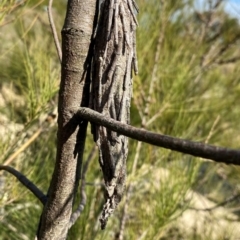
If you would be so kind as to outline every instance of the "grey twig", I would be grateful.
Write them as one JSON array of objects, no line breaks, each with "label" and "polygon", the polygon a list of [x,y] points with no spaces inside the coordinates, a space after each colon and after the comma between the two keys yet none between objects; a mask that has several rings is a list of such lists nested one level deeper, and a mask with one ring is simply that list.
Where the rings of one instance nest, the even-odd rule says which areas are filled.
[{"label": "grey twig", "polygon": [[9,166],[6,166],[0,165],[0,170],[4,170],[10,173],[14,176],[29,190],[38,198],[43,205],[45,205],[47,196],[34,184],[25,176],[21,173],[15,169]]},{"label": "grey twig", "polygon": [[86,173],[87,172],[90,161],[93,159],[96,152],[97,147],[95,144],[91,151],[89,155],[83,168],[81,180],[80,195],[81,193],[81,201],[78,207],[74,213],[72,213],[69,224],[69,229],[75,224],[77,220],[80,216],[83,211],[86,204],[87,198],[85,190],[85,186],[89,183],[86,183],[85,179]]},{"label": "grey twig", "polygon": [[98,125],[103,126],[113,131],[115,131],[121,134],[129,137],[133,139],[168,149],[195,156],[213,160],[214,161],[223,163],[228,164],[240,165],[240,151],[238,150],[221,147],[211,145],[202,143],[169,136],[167,135],[159,134],[142,129],[137,128],[120,122],[105,116],[95,111],[88,108],[81,107],[77,112],[77,114],[81,119],[85,119]]},{"label": "grey twig", "polygon": [[54,22],[52,14],[52,4],[53,0],[49,0],[48,11],[48,15],[49,21],[53,36],[55,45],[57,50],[58,56],[61,64],[62,60],[62,52],[60,44],[58,37],[58,36]]}]

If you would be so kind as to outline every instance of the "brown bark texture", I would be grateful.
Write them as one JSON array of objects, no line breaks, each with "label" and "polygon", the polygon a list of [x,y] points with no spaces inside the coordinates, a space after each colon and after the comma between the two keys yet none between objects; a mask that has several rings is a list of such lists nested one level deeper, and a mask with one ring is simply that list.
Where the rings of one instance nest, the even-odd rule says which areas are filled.
[{"label": "brown bark texture", "polygon": [[[137,66],[135,37],[135,33],[137,25],[137,21],[135,15],[137,11],[137,7],[135,1],[131,0],[105,0],[99,6],[98,22],[95,34],[94,54],[92,68],[92,78],[90,107],[105,116],[127,124],[130,122],[130,104],[132,93],[132,68],[137,74]],[[113,212],[121,200],[125,188],[126,170],[126,161],[128,153],[128,137],[109,130],[103,126],[92,124],[92,131],[94,138],[99,149],[99,161],[103,174],[105,182],[105,203],[100,220],[102,229],[105,228],[108,218]]]},{"label": "brown bark texture", "polygon": [[74,198],[79,183],[82,159],[86,134],[87,121],[80,121],[74,117],[72,109],[75,109],[81,106],[88,106],[89,102],[89,81],[88,70],[90,64],[88,58],[92,36],[93,26],[96,7],[96,0],[69,0],[68,3],[65,21],[62,31],[62,64],[61,81],[59,94],[58,117],[57,150],[56,162],[54,171],[48,194],[48,199],[43,211],[37,235],[38,239],[59,240],[66,239],[69,227],[69,221],[72,213],[72,209],[74,202]]}]

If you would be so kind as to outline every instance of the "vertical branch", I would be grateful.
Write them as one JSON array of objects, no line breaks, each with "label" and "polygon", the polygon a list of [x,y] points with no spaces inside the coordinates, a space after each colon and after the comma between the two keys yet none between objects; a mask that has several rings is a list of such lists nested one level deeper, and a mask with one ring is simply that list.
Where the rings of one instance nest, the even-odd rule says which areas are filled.
[{"label": "vertical branch", "polygon": [[84,165],[82,172],[81,182],[80,193],[81,201],[78,207],[74,213],[72,213],[71,218],[69,224],[69,229],[72,227],[80,216],[83,211],[87,201],[86,190],[85,192],[86,182],[86,174],[90,163],[92,159],[93,159],[96,152],[96,146],[94,146],[91,151],[87,159],[85,164]]},{"label": "vertical branch", "polygon": [[48,16],[50,25],[52,30],[54,41],[57,51],[60,62],[61,64],[62,60],[62,53],[59,40],[58,37],[58,36],[54,22],[52,14],[52,4],[53,0],[49,0],[48,11]]},{"label": "vertical branch", "polygon": [[42,239],[61,240],[66,239],[75,196],[79,182],[83,152],[85,141],[87,124],[87,120],[78,121],[72,110],[80,106],[88,106],[89,88],[89,64],[88,55],[91,53],[90,48],[96,5],[96,0],[69,0],[68,3],[65,21],[62,31],[62,48],[63,52],[62,61],[61,81],[59,93],[58,114],[57,153],[55,167],[52,179],[48,193],[48,200],[43,210],[38,233],[38,239]]},{"label": "vertical branch", "polygon": [[[96,33],[96,42],[94,51],[94,55],[92,71],[92,103],[91,108],[120,122],[129,124],[130,120],[130,103],[132,95],[132,69],[137,73],[137,63],[135,33],[137,25],[137,21],[135,16],[134,9],[137,6],[133,0],[105,0],[100,9],[100,16]],[[106,193],[105,202],[100,220],[102,229],[105,228],[108,218],[113,212],[121,200],[125,188],[126,170],[126,162],[128,151],[128,138],[124,136],[108,130],[104,127],[100,126],[92,125],[94,138],[99,149],[99,162],[104,175]]]}]

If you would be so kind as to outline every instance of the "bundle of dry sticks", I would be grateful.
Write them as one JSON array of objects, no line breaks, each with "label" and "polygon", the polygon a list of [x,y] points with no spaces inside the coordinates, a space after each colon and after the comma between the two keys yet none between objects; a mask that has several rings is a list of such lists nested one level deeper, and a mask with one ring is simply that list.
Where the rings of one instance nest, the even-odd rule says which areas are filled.
[{"label": "bundle of dry sticks", "polygon": [[[129,124],[130,122],[130,104],[132,93],[132,69],[137,75],[136,36],[137,21],[136,16],[138,8],[134,0],[106,0],[99,3],[99,12],[95,36],[94,55],[92,63],[91,80],[91,93],[90,108],[118,121]],[[113,132],[101,126],[92,125],[92,132],[97,145],[99,149],[99,161],[104,177],[106,189],[105,203],[100,220],[102,229],[105,228],[108,218],[120,202],[125,188],[126,172],[126,161],[128,153],[128,138],[115,132]]]}]

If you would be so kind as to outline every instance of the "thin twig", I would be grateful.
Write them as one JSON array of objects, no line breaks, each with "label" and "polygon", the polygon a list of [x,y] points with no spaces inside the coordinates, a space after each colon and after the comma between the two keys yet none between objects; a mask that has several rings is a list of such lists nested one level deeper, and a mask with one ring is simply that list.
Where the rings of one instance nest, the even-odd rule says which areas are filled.
[{"label": "thin twig", "polygon": [[236,56],[238,57],[229,58],[231,59],[221,60],[220,60],[215,63],[223,65],[224,64],[234,63],[240,60],[240,56]]},{"label": "thin twig", "polygon": [[214,130],[220,119],[220,116],[218,115],[213,124],[209,133],[205,142],[206,143],[208,143],[213,134]]},{"label": "thin twig", "polygon": [[[11,164],[14,159],[16,159],[17,156],[24,151],[39,137],[42,132],[46,130],[46,127],[51,127],[54,122],[55,124],[54,119],[56,119],[57,118],[54,112],[50,112],[45,119],[45,121],[43,121],[40,127],[34,132],[30,138],[26,140],[26,142],[17,149],[14,153],[10,155],[7,159],[2,165],[7,165]],[[19,141],[19,139],[16,139],[12,145],[11,149],[12,148],[14,148]],[[3,157],[4,160],[7,156],[8,154],[8,152],[5,157]],[[48,124],[46,125],[42,125],[46,123]]]},{"label": "thin twig", "polygon": [[26,142],[15,152],[3,163],[4,166],[8,165],[22,152],[29,146],[30,146],[31,143],[41,134],[42,130],[42,128],[40,128],[26,141],[28,142]]},{"label": "thin twig", "polygon": [[93,110],[84,107],[80,107],[76,114],[81,118],[102,126],[126,136],[136,140],[148,143],[157,146],[176,151],[194,156],[212,160],[217,162],[221,162],[227,164],[240,165],[240,151],[238,150],[227,148],[210,145],[199,142],[192,141],[161,134],[159,134],[141,129],[125,124],[105,116]]},{"label": "thin twig", "polygon": [[[149,114],[149,109],[152,102],[152,97],[155,86],[156,83],[158,78],[157,73],[159,65],[158,62],[160,56],[160,52],[164,39],[164,33],[166,24],[163,24],[162,30],[161,31],[159,35],[157,46],[157,50],[155,56],[154,62],[154,66],[152,72],[150,84],[147,100],[146,106],[144,112],[144,117],[142,120],[142,127],[145,127],[146,125],[147,120],[146,119]],[[162,21],[164,23],[165,23],[163,18]]]},{"label": "thin twig", "polygon": [[139,98],[133,95],[133,101],[138,111],[139,115],[142,120],[143,117],[143,112],[140,107]]},{"label": "thin twig", "polygon": [[1,54],[0,59],[6,56],[9,52],[13,50],[21,40],[25,38],[25,37],[28,33],[33,27],[33,26],[38,19],[39,18],[38,13],[35,18],[34,18],[30,24],[30,25],[26,30],[18,39],[11,47]]},{"label": "thin twig", "polygon": [[[19,1],[19,2],[14,4],[13,6],[9,8],[9,11],[6,7],[5,9],[3,8],[2,7],[1,11],[6,12],[8,13],[5,15],[8,15],[13,12],[19,7],[24,4],[25,1],[26,3],[26,0],[23,1]],[[2,27],[16,20],[16,17],[12,19],[4,22],[0,24],[0,27]]]},{"label": "thin twig", "polygon": [[201,211],[212,211],[220,207],[222,207],[236,200],[240,199],[240,194],[233,196],[222,202],[215,205],[215,206],[208,208],[199,208],[189,207],[190,210]]},{"label": "thin twig", "polygon": [[163,114],[164,111],[168,108],[170,104],[168,103],[166,104],[154,115],[147,121],[145,125],[146,125],[147,128],[151,123],[152,123]]},{"label": "thin twig", "polygon": [[29,190],[38,198],[43,205],[46,203],[46,198],[47,198],[45,194],[43,194],[43,192],[25,176],[21,173],[15,169],[9,166],[4,166],[0,165],[0,170],[4,170],[10,173],[14,176]]},{"label": "thin twig", "polygon": [[52,4],[53,0],[49,0],[48,11],[48,15],[49,21],[53,36],[55,45],[57,50],[58,55],[60,63],[62,62],[62,52],[58,36],[54,22],[52,14]]},{"label": "thin twig", "polygon": [[89,155],[83,168],[82,174],[80,191],[81,197],[81,201],[78,207],[74,213],[71,216],[69,224],[69,229],[75,224],[77,220],[80,216],[83,211],[86,204],[87,198],[85,190],[85,187],[87,184],[85,180],[86,172],[87,172],[90,161],[94,158],[97,148],[97,147],[98,146],[94,145]]},{"label": "thin twig", "polygon": [[121,220],[119,233],[116,239],[117,240],[123,240],[124,238],[124,232],[127,219],[128,208],[129,204],[130,194],[131,194],[133,189],[133,185],[131,184],[130,184],[127,191],[126,198],[124,206]]},{"label": "thin twig", "polygon": [[136,149],[136,153],[134,159],[132,167],[132,171],[131,173],[134,177],[135,172],[136,172],[138,160],[140,155],[140,151],[142,146],[142,142],[138,142]]}]

